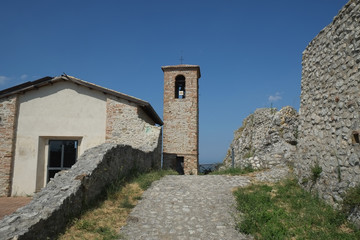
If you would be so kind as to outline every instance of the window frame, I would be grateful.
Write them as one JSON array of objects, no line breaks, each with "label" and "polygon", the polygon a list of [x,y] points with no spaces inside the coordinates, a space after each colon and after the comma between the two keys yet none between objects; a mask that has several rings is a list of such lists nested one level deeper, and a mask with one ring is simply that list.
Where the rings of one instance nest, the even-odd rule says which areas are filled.
[{"label": "window frame", "polygon": [[[46,182],[48,183],[53,177],[50,178],[50,171],[57,171],[54,175],[58,172],[69,169],[76,163],[78,158],[79,144],[79,140],[75,139],[49,139],[48,142],[48,157],[47,161],[46,178]],[[62,142],[61,146],[62,146],[61,153],[60,167],[54,167],[50,166],[51,158],[51,141],[56,142],[54,141],[59,142],[59,141],[63,142],[70,141],[75,143],[75,162],[69,167],[64,166],[65,145]]]}]

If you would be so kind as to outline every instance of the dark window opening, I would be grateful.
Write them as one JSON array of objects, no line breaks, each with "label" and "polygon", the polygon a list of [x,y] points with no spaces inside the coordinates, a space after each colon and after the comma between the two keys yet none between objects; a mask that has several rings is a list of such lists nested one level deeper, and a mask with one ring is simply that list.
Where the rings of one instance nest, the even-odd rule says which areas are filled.
[{"label": "dark window opening", "polygon": [[354,143],[360,143],[359,133],[358,132],[354,132],[353,135],[353,139]]},{"label": "dark window opening", "polygon": [[184,157],[178,157],[177,155],[176,160],[176,170],[180,175],[184,175]]},{"label": "dark window opening", "polygon": [[185,77],[182,75],[178,75],[175,79],[175,98],[182,99],[186,98],[185,97]]},{"label": "dark window opening", "polygon": [[77,157],[77,153],[78,141],[76,140],[49,140],[49,152],[48,167],[47,182],[49,182],[51,178],[53,178],[57,172],[67,169],[71,168],[73,164],[75,164]]}]

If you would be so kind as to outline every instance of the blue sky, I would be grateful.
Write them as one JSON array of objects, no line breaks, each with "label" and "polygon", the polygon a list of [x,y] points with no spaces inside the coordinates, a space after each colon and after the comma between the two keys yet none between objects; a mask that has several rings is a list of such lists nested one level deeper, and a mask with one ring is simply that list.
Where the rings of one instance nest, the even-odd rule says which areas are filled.
[{"label": "blue sky", "polygon": [[0,0],[0,90],[25,82],[48,76],[57,76],[63,73],[146,100],[151,104],[162,118],[163,107],[163,73],[160,66],[180,64],[180,56],[183,56],[185,64],[199,65],[201,70],[200,87],[200,163],[221,162],[225,156],[235,130],[240,127],[243,119],[257,108],[273,106],[279,108],[289,105],[299,108],[302,52],[308,44],[325,26],[329,24],[347,0],[260,0],[256,1],[232,0],[194,0],[190,1],[150,0],[60,0]]}]

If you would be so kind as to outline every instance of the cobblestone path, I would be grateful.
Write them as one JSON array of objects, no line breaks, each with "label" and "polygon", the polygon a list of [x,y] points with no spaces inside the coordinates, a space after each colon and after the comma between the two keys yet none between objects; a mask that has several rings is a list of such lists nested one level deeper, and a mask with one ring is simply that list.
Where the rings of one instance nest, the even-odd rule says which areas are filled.
[{"label": "cobblestone path", "polygon": [[127,226],[122,229],[121,233],[125,235],[125,239],[145,239],[149,240],[182,239],[248,239],[235,230],[234,222],[235,202],[231,189],[237,186],[244,186],[250,183],[249,178],[238,176],[218,176],[212,175],[200,176],[188,175],[186,176],[166,176],[161,180],[154,183],[153,186],[144,193],[143,198],[130,215]]},{"label": "cobblestone path", "polygon": [[288,169],[283,168],[255,174],[251,177],[239,176],[208,175],[202,176],[167,176],[156,182],[143,194],[143,198],[133,210],[128,219],[127,225],[122,228],[121,232],[123,239],[136,240],[144,239],[149,240],[168,240],[179,239],[184,240],[188,239],[193,240],[213,239],[215,240],[252,239],[252,237],[239,233],[235,228],[235,219],[236,215],[235,200],[232,193],[232,189],[236,187],[250,185],[252,180],[257,181],[276,181],[288,174]]}]

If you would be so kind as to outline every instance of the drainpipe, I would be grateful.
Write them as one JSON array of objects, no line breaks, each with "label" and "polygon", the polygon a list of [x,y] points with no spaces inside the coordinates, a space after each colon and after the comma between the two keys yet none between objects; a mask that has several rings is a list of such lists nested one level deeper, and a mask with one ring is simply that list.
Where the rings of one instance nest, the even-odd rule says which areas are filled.
[{"label": "drainpipe", "polygon": [[234,168],[234,148],[232,148],[232,168]]}]

